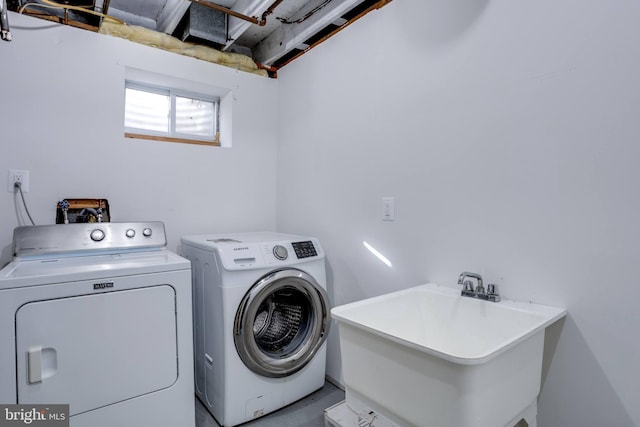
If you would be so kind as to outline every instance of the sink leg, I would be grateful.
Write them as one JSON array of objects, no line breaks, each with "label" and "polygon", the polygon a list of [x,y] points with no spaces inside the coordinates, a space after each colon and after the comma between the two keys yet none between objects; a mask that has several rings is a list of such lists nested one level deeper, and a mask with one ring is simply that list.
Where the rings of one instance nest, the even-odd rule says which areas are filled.
[{"label": "sink leg", "polygon": [[519,415],[506,425],[503,427],[537,427],[537,397],[529,406],[522,411]]}]

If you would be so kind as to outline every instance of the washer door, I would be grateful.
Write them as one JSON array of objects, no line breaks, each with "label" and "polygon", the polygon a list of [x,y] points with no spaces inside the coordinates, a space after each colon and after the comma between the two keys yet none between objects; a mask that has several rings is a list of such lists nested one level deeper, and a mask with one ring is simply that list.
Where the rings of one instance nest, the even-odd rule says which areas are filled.
[{"label": "washer door", "polygon": [[234,324],[234,341],[238,354],[247,367],[259,375],[270,377],[284,377],[299,371],[310,362],[326,339],[329,329],[329,301],[326,293],[310,275],[297,269],[287,269],[272,272],[256,283],[244,297],[237,311]]}]

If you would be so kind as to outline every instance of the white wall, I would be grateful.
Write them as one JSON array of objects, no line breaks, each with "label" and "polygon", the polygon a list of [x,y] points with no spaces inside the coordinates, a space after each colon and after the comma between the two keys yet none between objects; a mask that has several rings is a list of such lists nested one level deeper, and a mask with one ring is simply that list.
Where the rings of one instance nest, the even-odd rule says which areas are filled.
[{"label": "white wall", "polygon": [[[453,285],[461,270],[477,271],[509,297],[568,307],[569,318],[551,334],[539,411],[540,427],[640,425],[638,373],[640,343],[635,338],[640,321],[640,287],[634,283],[638,255],[639,159],[640,63],[640,4],[631,0],[604,2],[593,0],[537,1],[396,0],[285,67],[274,81],[101,35],[9,14],[14,41],[0,44],[3,69],[0,78],[0,181],[4,187],[8,168],[29,169],[32,191],[25,195],[37,223],[54,223],[56,201],[63,197],[107,197],[115,221],[159,219],[166,223],[172,250],[183,234],[265,229],[318,235],[328,254],[330,292],[335,305],[429,281]],[[234,90],[233,148],[227,149],[123,139],[123,77],[127,65]],[[18,224],[11,193],[0,191],[0,265],[10,259],[11,230]],[[380,222],[381,196],[396,196],[396,219],[393,223]],[[329,375],[340,379],[339,351],[335,334],[330,339]],[[363,248],[365,239],[392,260],[393,268],[386,267]]]},{"label": "white wall", "polygon": [[[0,193],[0,266],[10,260],[12,230],[18,223],[12,194],[6,191],[8,168],[30,170],[30,192],[25,194],[32,215],[37,224],[54,224],[56,202],[63,198],[108,198],[113,221],[160,220],[165,222],[170,249],[176,250],[181,235],[275,228],[276,162],[276,110],[272,107],[277,94],[277,81],[170,53],[122,40],[15,14],[9,14],[13,42],[0,42],[0,54],[3,66],[0,75],[0,178],[2,185]],[[123,124],[125,67],[132,67],[191,81],[197,84],[231,89],[233,93],[233,148],[225,148],[125,139]]]},{"label": "white wall", "polygon": [[[279,71],[278,230],[319,236],[328,255],[330,292],[335,305],[431,281],[455,287],[458,274],[465,270],[481,273],[487,282],[495,282],[507,297],[567,307],[569,317],[550,331],[539,410],[539,427],[640,426],[639,385],[640,340],[636,338],[640,324],[640,288],[635,281],[639,251],[640,113],[640,3],[629,0],[606,2],[595,0],[535,1],[395,0]],[[335,332],[330,339],[328,375],[341,379],[339,352]],[[381,222],[381,196],[396,197],[396,222]],[[363,246],[365,239],[391,260],[392,269],[377,261]]]}]

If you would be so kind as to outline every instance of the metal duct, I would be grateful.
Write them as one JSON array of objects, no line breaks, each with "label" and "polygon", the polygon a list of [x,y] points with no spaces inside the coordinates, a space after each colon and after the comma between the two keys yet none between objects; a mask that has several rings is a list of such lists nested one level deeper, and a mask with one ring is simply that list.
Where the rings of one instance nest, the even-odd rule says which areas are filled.
[{"label": "metal duct", "polygon": [[197,3],[191,3],[181,22],[173,34],[183,41],[189,41],[193,38],[210,42],[220,46],[225,44],[227,40],[227,16],[222,12],[201,5]]},{"label": "metal duct", "polygon": [[262,15],[261,20],[254,16],[252,17],[240,13],[228,8],[206,0],[189,0],[192,2],[224,13],[229,15],[257,25],[262,26],[266,25],[266,19],[268,15],[272,14],[275,9],[283,0],[276,0],[266,9]]}]

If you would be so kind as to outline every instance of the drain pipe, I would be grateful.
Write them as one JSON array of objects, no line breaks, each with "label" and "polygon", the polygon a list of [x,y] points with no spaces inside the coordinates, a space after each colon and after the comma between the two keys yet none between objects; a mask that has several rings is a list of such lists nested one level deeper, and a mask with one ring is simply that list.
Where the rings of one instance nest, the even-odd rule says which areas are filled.
[{"label": "drain pipe", "polygon": [[6,0],[2,0],[0,4],[0,39],[7,41],[12,41],[12,36],[10,30],[8,19],[7,9],[7,5]]}]

